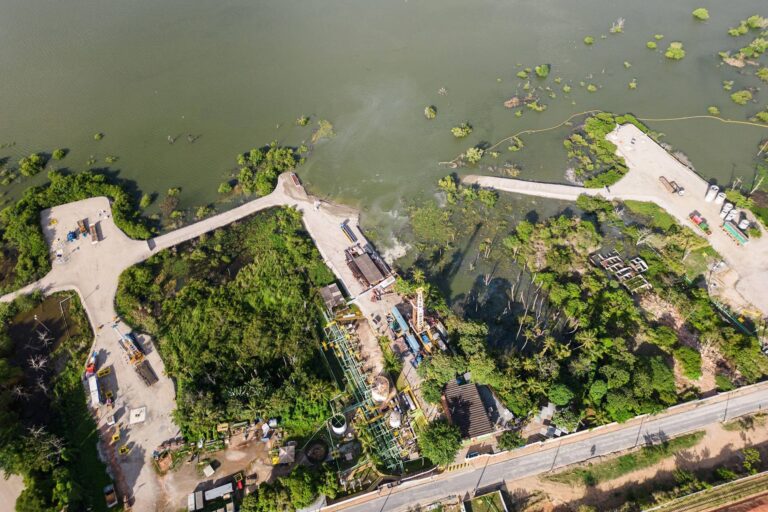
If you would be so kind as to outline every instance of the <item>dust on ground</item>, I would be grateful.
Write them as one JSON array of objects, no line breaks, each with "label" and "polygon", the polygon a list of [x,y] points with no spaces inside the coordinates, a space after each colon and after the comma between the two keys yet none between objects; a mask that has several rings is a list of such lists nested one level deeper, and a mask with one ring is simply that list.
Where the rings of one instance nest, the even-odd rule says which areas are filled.
[{"label": "dust on ground", "polygon": [[272,466],[270,462],[269,451],[271,443],[263,443],[258,437],[245,440],[241,434],[232,438],[228,449],[209,454],[205,457],[211,460],[215,469],[215,473],[210,479],[205,477],[198,468],[197,458],[190,460],[188,456],[176,469],[157,477],[161,487],[163,496],[162,505],[158,510],[166,512],[174,512],[186,507],[187,495],[197,490],[206,490],[226,481],[231,481],[231,476],[242,471],[246,477],[252,477],[258,483],[273,481],[274,477],[289,473],[289,466]]},{"label": "dust on ground", "polygon": [[[506,482],[506,488],[511,497],[529,501],[525,507],[516,509],[526,512],[563,511],[577,510],[579,505],[589,505],[601,510],[619,506],[626,500],[625,491],[639,489],[641,485],[649,483],[654,480],[671,481],[674,469],[694,470],[708,468],[715,468],[734,463],[738,458],[737,452],[746,447],[768,443],[768,431],[763,422],[756,422],[751,429],[724,429],[722,424],[714,424],[705,429],[705,435],[699,444],[694,447],[671,456],[651,467],[638,470],[607,482],[603,482],[593,487],[563,484],[546,480],[546,474]],[[614,458],[621,454],[594,459],[590,462],[597,463],[605,459]]]}]

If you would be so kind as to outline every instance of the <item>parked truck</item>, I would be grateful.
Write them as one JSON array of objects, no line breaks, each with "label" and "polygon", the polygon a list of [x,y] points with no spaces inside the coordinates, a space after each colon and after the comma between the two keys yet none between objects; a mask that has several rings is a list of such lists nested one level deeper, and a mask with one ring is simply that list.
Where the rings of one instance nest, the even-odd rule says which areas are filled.
[{"label": "parked truck", "polygon": [[693,211],[689,216],[690,220],[696,225],[707,235],[711,235],[711,230],[706,220],[698,211]]},{"label": "parked truck", "polygon": [[91,237],[91,243],[93,244],[97,244],[100,240],[97,227],[98,222],[90,225],[90,229],[89,229]]},{"label": "parked truck", "polygon": [[113,484],[110,484],[103,488],[103,491],[107,507],[108,508],[113,508],[118,504],[118,500],[116,492]]},{"label": "parked truck", "polygon": [[667,191],[673,194],[677,193],[676,185],[673,185],[673,182],[671,182],[665,177],[660,175],[659,180]]}]

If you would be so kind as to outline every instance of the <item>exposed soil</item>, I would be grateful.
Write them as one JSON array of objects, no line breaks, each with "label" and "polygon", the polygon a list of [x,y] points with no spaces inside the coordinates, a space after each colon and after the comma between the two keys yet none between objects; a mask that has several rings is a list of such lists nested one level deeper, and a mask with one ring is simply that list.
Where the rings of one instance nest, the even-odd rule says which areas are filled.
[{"label": "exposed soil", "polygon": [[[543,475],[507,482],[506,487],[510,495],[522,498],[530,497],[529,506],[517,509],[528,512],[577,510],[579,505],[589,505],[601,510],[608,510],[619,506],[626,501],[627,493],[650,492],[643,487],[653,483],[667,483],[672,481],[672,473],[675,469],[696,470],[738,465],[739,458],[738,453],[743,448],[753,446],[762,446],[764,454],[768,443],[768,431],[762,423],[756,422],[754,428],[747,430],[726,430],[719,424],[709,426],[706,430],[706,435],[698,445],[661,461],[658,465],[630,473],[610,481],[600,483],[593,487],[578,485],[572,486],[550,481]],[[591,461],[595,464],[602,458]]]},{"label": "exposed soil", "polygon": [[687,328],[684,317],[674,305],[654,293],[645,293],[640,298],[640,305],[650,316],[654,320],[673,329],[676,333],[681,344],[692,348],[698,351],[702,358],[702,376],[696,380],[689,379],[683,375],[679,364],[675,361],[674,370],[678,391],[694,386],[698,388],[703,396],[711,396],[717,392],[715,378],[718,362],[723,360],[717,348],[711,344],[702,345],[696,335]]}]

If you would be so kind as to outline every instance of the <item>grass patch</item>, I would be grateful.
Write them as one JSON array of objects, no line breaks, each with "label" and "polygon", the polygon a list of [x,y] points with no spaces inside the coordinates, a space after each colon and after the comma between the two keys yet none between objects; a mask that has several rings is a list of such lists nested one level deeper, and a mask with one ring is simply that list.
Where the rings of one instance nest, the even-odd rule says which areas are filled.
[{"label": "grass patch", "polygon": [[477,497],[471,500],[468,505],[464,504],[468,512],[497,512],[505,509],[501,496],[499,492],[495,492],[483,496]]},{"label": "grass patch", "polygon": [[545,477],[551,481],[572,485],[581,484],[591,486],[620,477],[634,471],[652,466],[678,452],[692,447],[698,444],[706,434],[700,431],[675,438],[658,445],[644,447],[637,451],[601,462],[571,469]]},{"label": "grass patch", "polygon": [[727,422],[722,425],[723,429],[727,431],[743,431],[752,430],[758,427],[764,427],[768,418],[765,413],[760,413],[742,417]]},{"label": "grass patch", "polygon": [[629,210],[636,214],[647,218],[649,226],[657,228],[665,232],[677,223],[675,218],[653,202],[645,202],[630,200],[625,200],[624,203]]},{"label": "grass patch", "polygon": [[403,369],[403,365],[392,349],[388,337],[383,336],[378,338],[379,345],[382,351],[384,358],[384,369],[393,376],[395,377],[399,376]]}]

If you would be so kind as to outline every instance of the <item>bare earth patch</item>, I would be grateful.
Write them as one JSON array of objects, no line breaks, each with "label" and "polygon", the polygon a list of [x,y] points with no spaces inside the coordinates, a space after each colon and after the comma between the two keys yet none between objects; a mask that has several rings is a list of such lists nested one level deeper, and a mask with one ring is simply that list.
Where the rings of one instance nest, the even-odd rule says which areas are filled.
[{"label": "bare earth patch", "polygon": [[709,344],[703,345],[695,334],[686,327],[685,320],[680,312],[674,305],[653,293],[648,293],[640,296],[640,305],[649,315],[652,319],[673,329],[676,333],[681,344],[692,348],[698,351],[702,358],[702,376],[697,380],[690,380],[683,375],[679,365],[675,360],[674,369],[678,390],[684,389],[692,385],[698,387],[704,396],[710,396],[716,393],[716,386],[715,377],[718,361],[723,360],[715,345]]},{"label": "bare earth patch", "polygon": [[[697,446],[665,459],[654,466],[636,471],[610,481],[601,483],[593,487],[578,485],[573,486],[549,481],[544,475],[506,482],[506,488],[512,496],[532,496],[530,506],[516,509],[528,512],[537,512],[556,509],[561,510],[574,510],[581,504],[593,506],[600,510],[621,505],[625,501],[624,492],[655,480],[671,481],[674,469],[682,469],[689,470],[720,467],[725,464],[733,464],[738,457],[737,452],[746,447],[768,443],[768,429],[758,425],[755,429],[747,430],[736,429],[729,431],[724,429],[720,423],[707,427],[705,436]],[[593,464],[612,457],[593,459]],[[535,495],[533,490],[540,491],[541,495]]]}]

